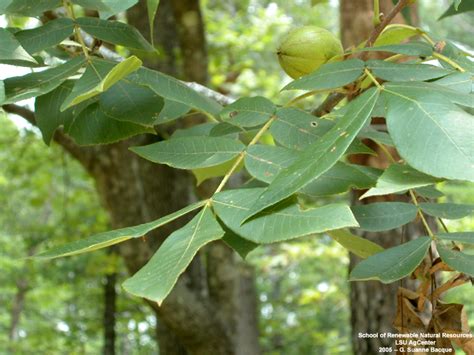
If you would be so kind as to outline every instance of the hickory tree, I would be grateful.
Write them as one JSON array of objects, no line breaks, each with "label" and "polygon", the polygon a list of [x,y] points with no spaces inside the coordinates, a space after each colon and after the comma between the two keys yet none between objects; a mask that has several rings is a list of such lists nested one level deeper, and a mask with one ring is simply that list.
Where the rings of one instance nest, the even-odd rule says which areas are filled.
[{"label": "hickory tree", "polygon": [[[88,252],[147,235],[150,231],[188,214],[195,216],[186,225],[169,236],[145,266],[122,284],[127,292],[161,304],[198,251],[207,244],[221,239],[243,257],[262,244],[275,243],[313,234],[325,233],[363,260],[351,271],[350,280],[355,283],[370,280],[392,283],[409,276],[420,280],[417,291],[399,290],[399,312],[410,314],[411,324],[396,323],[399,331],[447,331],[465,333],[469,331],[463,319],[462,306],[438,301],[445,291],[470,281],[474,277],[473,232],[450,233],[441,219],[461,218],[473,213],[473,205],[435,203],[441,193],[434,187],[439,183],[453,181],[474,182],[474,129],[472,85],[473,65],[469,54],[448,40],[437,38],[420,28],[389,23],[410,1],[400,0],[389,14],[374,19],[374,31],[364,43],[344,51],[339,41],[326,30],[311,26],[295,29],[282,42],[277,54],[283,68],[294,80],[281,89],[297,93],[286,105],[278,105],[264,97],[242,97],[235,101],[193,83],[186,83],[157,71],[143,67],[138,55],[129,54],[157,51],[134,27],[109,17],[125,10],[136,2],[67,0],[29,1],[10,0],[1,2],[0,13],[13,17],[38,17],[47,11],[38,27],[22,30],[12,27],[0,28],[0,63],[33,68],[30,74],[0,80],[0,102],[7,113],[18,110],[17,102],[35,97],[35,119],[46,143],[50,143],[56,129],[60,128],[79,145],[109,144],[140,134],[155,134],[156,127],[199,112],[207,117],[206,122],[176,131],[166,140],[157,137],[156,143],[131,148],[134,153],[155,163],[192,171],[201,180],[220,177],[220,181],[212,196],[148,223],[102,233],[42,252],[36,258],[48,259]],[[424,224],[424,232],[413,239],[388,249],[357,235],[357,231],[383,231],[401,227],[417,219]],[[388,163],[384,169],[356,163],[359,155],[383,155]],[[354,190],[355,203],[335,202],[325,203],[327,197]],[[299,104],[322,95],[327,98],[314,110],[303,110]],[[446,14],[470,10],[468,2],[456,1]],[[245,179],[241,186],[228,188],[229,179],[237,172]],[[451,277],[441,284],[436,281],[439,274],[447,272]],[[152,23],[158,2],[149,2]],[[420,314],[428,308],[430,323],[423,322]],[[96,10],[100,17],[88,17],[84,9]],[[459,321],[454,329],[442,314]],[[470,342],[461,338],[457,344],[467,349]],[[440,230],[428,222],[434,218],[439,220]],[[124,57],[110,49],[118,46]],[[382,196],[394,195],[399,197],[388,200]]]}]

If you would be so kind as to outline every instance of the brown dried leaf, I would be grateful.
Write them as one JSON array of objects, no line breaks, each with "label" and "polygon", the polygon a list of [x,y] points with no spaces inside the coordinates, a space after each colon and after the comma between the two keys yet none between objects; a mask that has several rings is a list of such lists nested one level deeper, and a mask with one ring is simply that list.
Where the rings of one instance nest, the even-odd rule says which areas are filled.
[{"label": "brown dried leaf", "polygon": [[[466,313],[463,304],[446,304],[438,302],[437,306],[433,313],[433,319],[435,326],[438,330],[440,332],[455,334],[472,334],[469,327]],[[474,338],[470,337],[471,338],[453,338],[452,340],[468,354],[474,354]]]},{"label": "brown dried leaf", "polygon": [[417,302],[419,298],[418,294],[410,290],[403,288],[399,288],[397,296],[397,310],[395,319],[392,325],[401,333],[416,333],[425,332],[425,325],[420,317],[416,311]]}]

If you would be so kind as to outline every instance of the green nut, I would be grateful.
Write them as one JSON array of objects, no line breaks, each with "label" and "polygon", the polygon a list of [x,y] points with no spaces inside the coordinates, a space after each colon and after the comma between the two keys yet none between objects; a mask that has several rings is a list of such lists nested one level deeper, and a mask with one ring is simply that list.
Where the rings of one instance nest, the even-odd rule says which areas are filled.
[{"label": "green nut", "polygon": [[341,42],[332,33],[325,29],[314,26],[305,26],[293,30],[284,38],[277,52],[278,58],[281,66],[288,75],[295,79],[314,71],[334,57],[343,55],[343,48]]}]

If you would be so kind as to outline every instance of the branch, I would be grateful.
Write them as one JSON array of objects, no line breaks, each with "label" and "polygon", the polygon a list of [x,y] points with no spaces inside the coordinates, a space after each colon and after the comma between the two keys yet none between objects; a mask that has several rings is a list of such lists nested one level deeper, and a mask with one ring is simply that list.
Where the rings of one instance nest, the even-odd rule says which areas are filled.
[{"label": "branch", "polygon": [[[53,137],[54,141],[60,145],[74,157],[81,162],[84,166],[88,166],[91,156],[92,151],[90,150],[93,148],[88,148],[80,147],[69,137],[59,130],[57,130]],[[2,105],[3,110],[8,113],[17,115],[23,118],[27,121],[32,125],[37,127],[37,123],[36,121],[34,112],[27,108],[19,105],[13,104]]]},{"label": "branch", "polygon": [[[203,95],[207,97],[216,101],[222,105],[228,105],[235,101],[233,98],[226,96],[203,85],[195,82],[188,82],[182,81],[183,84]],[[99,54],[106,59],[119,62],[123,61],[125,58],[120,55],[114,51],[101,45],[98,49],[96,49]],[[94,46],[94,38],[81,30],[81,34],[87,46],[92,47]]]},{"label": "branch", "polygon": [[329,94],[322,104],[312,111],[312,115],[320,117],[331,112],[334,107],[343,99],[347,96],[346,95],[341,93],[336,92],[332,92],[334,93]]},{"label": "branch", "polygon": [[2,107],[5,112],[17,115],[23,118],[29,122],[32,125],[36,126],[36,121],[34,113],[32,111],[25,107],[13,104],[6,104],[8,105],[3,105]]},{"label": "branch", "polygon": [[[399,0],[396,5],[395,5],[387,16],[383,18],[382,22],[374,28],[365,44],[365,47],[372,47],[376,40],[385,28],[388,24],[389,25],[399,12],[401,12],[408,4],[410,0]],[[363,61],[370,52],[362,52],[361,58]]]},{"label": "branch", "polygon": [[222,105],[228,105],[234,102],[236,100],[228,96],[224,95],[205,86],[201,84],[194,82],[183,82],[185,85],[203,95],[216,101]]},{"label": "branch", "polygon": [[[374,28],[365,44],[365,47],[372,47],[376,40],[380,35],[385,28],[396,16],[400,12],[409,4],[409,0],[399,0],[387,16],[383,18],[382,22]],[[331,93],[320,106],[313,110],[312,114],[316,116],[321,116],[328,113],[332,111],[335,106],[347,96],[339,93]],[[358,57],[362,60],[366,60],[370,52],[362,52],[355,56]]]}]

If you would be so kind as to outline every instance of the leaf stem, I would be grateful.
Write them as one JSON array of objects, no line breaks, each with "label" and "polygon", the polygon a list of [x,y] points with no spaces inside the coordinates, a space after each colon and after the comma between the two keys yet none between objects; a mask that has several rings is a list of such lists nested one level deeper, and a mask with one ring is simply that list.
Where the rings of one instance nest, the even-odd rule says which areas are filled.
[{"label": "leaf stem", "polygon": [[429,226],[421,209],[419,206],[415,193],[410,188],[409,193],[413,202],[418,209],[418,213],[426,230],[431,238],[434,239],[434,234]]},{"label": "leaf stem", "polygon": [[[445,223],[441,217],[437,217],[438,222],[440,223],[443,229],[446,233],[449,233],[449,231]],[[422,197],[425,202],[429,202],[429,200],[422,196]]]},{"label": "leaf stem", "polygon": [[430,36],[425,33],[421,33],[423,34],[421,35],[428,43],[434,47],[436,43],[435,42]]},{"label": "leaf stem", "polygon": [[401,54],[396,54],[394,55],[389,57],[385,59],[384,60],[384,61],[391,62],[395,61],[401,58],[405,57],[405,55]]},{"label": "leaf stem", "polygon": [[[78,25],[74,23],[74,30],[75,36],[77,40],[81,46],[83,52],[86,59],[88,60],[90,59],[89,54],[89,50],[85,43],[81,33],[80,31],[81,31]],[[70,2],[69,0],[63,0],[63,5],[65,8],[68,15],[71,19],[75,21],[76,19],[73,6]]]},{"label": "leaf stem", "polygon": [[373,11],[373,23],[376,27],[377,26],[381,23],[380,16],[380,4],[379,0],[374,0]]},{"label": "leaf stem", "polygon": [[376,86],[377,86],[379,90],[383,90],[383,88],[380,84],[372,74],[366,67],[364,70],[364,71],[366,74]]},{"label": "leaf stem", "polygon": [[443,61],[447,63],[453,67],[461,72],[465,72],[467,71],[458,64],[449,58],[445,56],[440,53],[436,52],[434,52],[433,55],[433,57]]},{"label": "leaf stem", "polygon": [[[230,178],[244,158],[247,150],[252,145],[256,144],[263,135],[269,128],[276,119],[276,115],[273,115],[257,133],[251,141],[244,150],[240,153],[238,157],[232,166],[226,174],[215,191],[213,195],[217,194],[219,192],[223,189]],[[208,203],[212,202],[212,198],[210,198]]]},{"label": "leaf stem", "polygon": [[[415,194],[413,190],[409,189],[408,191],[413,202],[417,208],[418,209],[418,213],[426,230],[431,238],[434,239],[434,234],[429,226],[423,213],[419,205]],[[387,156],[392,163],[396,163],[395,159],[394,159],[390,153],[385,147],[384,145],[378,142],[375,143],[382,149],[382,150]],[[445,227],[444,223],[441,224]]]},{"label": "leaf stem", "polygon": [[[378,37],[384,29],[395,17],[398,13],[402,11],[404,7],[408,6],[408,0],[399,0],[397,3],[387,15],[375,28],[371,33],[369,38],[365,44],[365,47],[372,47]],[[361,59],[365,59],[369,52],[363,52]]]},{"label": "leaf stem", "polygon": [[[365,42],[365,47],[372,47],[376,40],[380,35],[383,31],[403,8],[409,4],[407,0],[399,0],[398,2],[387,15],[383,19],[381,23],[374,28],[369,36],[369,39]],[[344,99],[347,95],[335,92],[332,92],[320,106],[313,110],[312,114],[319,117],[330,112],[338,103]],[[356,56],[363,60],[366,60],[370,52],[361,52]]]}]

